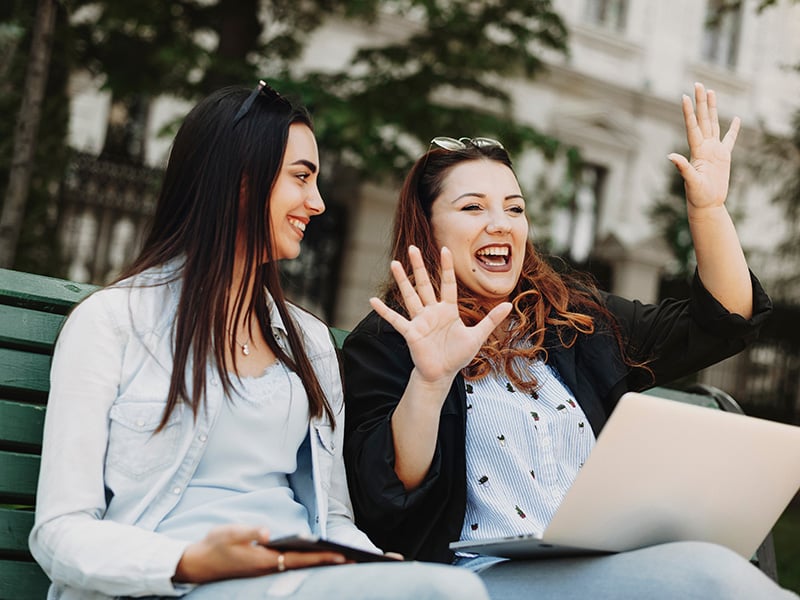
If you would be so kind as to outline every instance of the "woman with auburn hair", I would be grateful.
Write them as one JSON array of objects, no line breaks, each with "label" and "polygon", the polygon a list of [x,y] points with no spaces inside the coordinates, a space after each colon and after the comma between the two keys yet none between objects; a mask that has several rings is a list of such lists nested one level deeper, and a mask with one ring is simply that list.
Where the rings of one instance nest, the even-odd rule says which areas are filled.
[{"label": "woman with auburn hair", "polygon": [[210,95],[190,111],[175,138],[151,230],[140,256],[117,282],[93,294],[73,311],[60,334],[53,359],[35,521],[30,537],[31,552],[52,581],[49,599],[133,597],[250,598],[374,598],[378,585],[384,598],[447,598],[454,591],[468,598],[487,598],[481,581],[453,567],[396,561],[351,564],[342,554],[330,551],[286,552],[269,548],[275,538],[294,535],[319,536],[385,557],[353,523],[342,458],[342,393],[338,361],[326,324],[283,299],[277,262],[297,258],[308,222],[326,208],[318,190],[319,156],[309,114],[261,82],[256,89],[226,88]]},{"label": "woman with auburn hair", "polygon": [[687,95],[682,102],[692,161],[674,153],[669,157],[685,179],[689,218],[698,261],[690,300],[647,305],[598,291],[589,281],[555,272],[536,252],[530,242],[525,203],[508,155],[499,142],[485,138],[434,138],[431,149],[418,160],[405,180],[396,213],[390,281],[382,299],[371,298],[372,311],[353,331],[344,343],[345,405],[346,409],[345,460],[357,523],[382,547],[419,559],[453,563],[479,573],[493,598],[793,598],[733,551],[712,544],[693,542],[670,543],[602,557],[537,560],[513,560],[451,552],[449,543],[542,533],[596,442],[595,438],[624,391],[644,389],[692,372],[740,351],[755,335],[772,308],[769,299],[750,273],[725,204],[732,151],[740,121],[720,140],[715,94],[695,85],[696,112]]}]

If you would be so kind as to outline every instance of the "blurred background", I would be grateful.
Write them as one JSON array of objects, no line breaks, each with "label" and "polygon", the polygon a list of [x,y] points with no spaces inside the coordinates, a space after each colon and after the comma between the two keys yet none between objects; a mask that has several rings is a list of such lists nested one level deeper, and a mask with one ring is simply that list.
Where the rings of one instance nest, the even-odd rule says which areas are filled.
[{"label": "blurred background", "polygon": [[[282,265],[290,296],[336,326],[350,329],[369,310],[367,301],[388,274],[388,242],[394,206],[404,172],[437,135],[498,138],[510,151],[527,200],[536,246],[594,274],[602,288],[645,301],[684,296],[694,267],[681,181],[666,157],[672,151],[687,153],[679,99],[698,81],[717,91],[724,130],[735,114],[744,121],[735,152],[729,203],[750,264],[776,302],[776,312],[755,346],[692,379],[722,387],[751,414],[800,425],[800,1],[784,0],[356,0],[347,3],[324,0],[5,0],[0,7],[0,190],[4,191],[0,228],[0,266],[103,285],[136,254],[153,209],[173,133],[191,105],[207,93],[229,83],[253,87],[260,77],[309,106],[314,116],[322,163],[321,187],[328,211],[310,224],[300,259]],[[800,590],[800,509],[795,503],[777,525],[779,567],[783,583]]]}]

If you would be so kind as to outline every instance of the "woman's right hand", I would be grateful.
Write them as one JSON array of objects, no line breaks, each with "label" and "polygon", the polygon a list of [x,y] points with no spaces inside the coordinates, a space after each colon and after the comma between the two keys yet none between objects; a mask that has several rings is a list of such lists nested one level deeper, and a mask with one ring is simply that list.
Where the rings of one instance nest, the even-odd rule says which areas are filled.
[{"label": "woman's right hand", "polygon": [[[291,552],[281,553],[264,546],[269,540],[269,533],[266,529],[240,525],[222,525],[212,529],[204,539],[187,547],[177,566],[173,581],[177,583],[202,583],[244,577],[256,577],[284,570],[279,567],[282,561],[285,570],[324,565],[339,564],[346,562],[342,555],[331,552]],[[278,559],[282,553],[284,558]]]},{"label": "woman's right hand", "polygon": [[394,470],[407,491],[417,488],[425,478],[435,452],[441,407],[457,373],[471,361],[487,338],[508,315],[512,304],[504,302],[495,307],[476,326],[468,327],[461,321],[457,300],[457,288],[452,256],[447,247],[441,249],[441,299],[437,300],[418,248],[410,246],[409,255],[415,281],[413,286],[399,262],[393,261],[391,268],[410,318],[405,318],[376,298],[370,300],[372,307],[402,335],[408,344],[414,366],[403,394],[391,418],[394,447]]},{"label": "woman's right hand", "polygon": [[442,384],[448,388],[456,374],[472,360],[490,334],[500,325],[510,312],[512,305],[508,302],[498,303],[477,325],[470,327],[466,326],[460,318],[457,295],[457,286],[451,252],[444,246],[441,251],[441,299],[437,299],[418,248],[410,246],[408,251],[415,282],[411,283],[399,261],[392,261],[391,270],[402,296],[409,318],[404,317],[376,298],[369,299],[374,310],[403,336],[408,345],[420,382],[429,385]]}]

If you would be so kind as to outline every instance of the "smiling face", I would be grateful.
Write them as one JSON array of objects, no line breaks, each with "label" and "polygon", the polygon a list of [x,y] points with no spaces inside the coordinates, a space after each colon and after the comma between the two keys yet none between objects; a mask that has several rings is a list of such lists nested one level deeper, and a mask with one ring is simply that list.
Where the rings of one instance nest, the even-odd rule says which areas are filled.
[{"label": "smiling face", "polygon": [[279,260],[296,258],[300,252],[300,245],[307,225],[311,217],[323,213],[325,206],[317,186],[319,166],[319,157],[316,141],[313,133],[309,127],[301,123],[295,123],[290,126],[287,143],[282,164],[275,180],[270,198],[270,228],[274,257]]},{"label": "smiling face", "polygon": [[460,282],[476,294],[488,300],[506,300],[517,284],[522,268],[528,232],[528,225],[523,198],[515,175],[507,166],[493,160],[471,160],[457,165],[450,170],[444,180],[441,192],[431,205],[431,224],[436,245],[448,247],[453,255],[456,276]]}]

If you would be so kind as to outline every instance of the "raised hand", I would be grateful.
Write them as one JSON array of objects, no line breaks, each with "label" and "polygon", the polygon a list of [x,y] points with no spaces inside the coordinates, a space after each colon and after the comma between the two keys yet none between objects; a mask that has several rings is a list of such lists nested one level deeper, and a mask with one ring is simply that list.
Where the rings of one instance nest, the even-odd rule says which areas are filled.
[{"label": "raised hand", "polygon": [[682,106],[691,156],[690,161],[676,152],[667,156],[678,169],[684,180],[687,199],[691,207],[700,209],[723,205],[727,196],[730,172],[731,155],[740,127],[739,117],[734,118],[728,131],[721,140],[716,98],[715,93],[711,90],[707,91],[701,83],[695,83],[695,110],[690,97],[683,95]]},{"label": "raised hand", "polygon": [[452,256],[449,250],[443,247],[441,251],[441,274],[440,299],[437,298],[418,248],[411,246],[408,251],[415,282],[413,286],[399,261],[392,261],[391,270],[402,296],[409,318],[404,317],[375,297],[370,300],[372,307],[402,335],[408,344],[418,377],[423,382],[431,384],[444,383],[448,387],[457,373],[471,361],[489,335],[508,315],[511,309],[510,302],[504,302],[496,306],[475,326],[467,327],[460,318],[457,300],[457,286]]},{"label": "raised hand", "polygon": [[222,525],[212,529],[204,539],[188,546],[180,560],[173,578],[174,582],[203,583],[241,577],[254,577],[285,570],[330,564],[340,564],[346,562],[342,555],[330,552],[292,552],[280,553],[265,546],[269,539],[269,533],[265,529],[239,525]]}]

